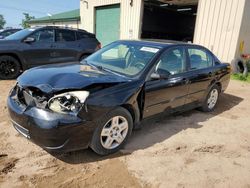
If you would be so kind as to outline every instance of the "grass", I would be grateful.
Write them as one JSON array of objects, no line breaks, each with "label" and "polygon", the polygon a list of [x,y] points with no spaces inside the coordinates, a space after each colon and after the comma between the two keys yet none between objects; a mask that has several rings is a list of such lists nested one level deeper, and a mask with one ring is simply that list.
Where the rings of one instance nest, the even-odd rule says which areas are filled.
[{"label": "grass", "polygon": [[237,80],[250,83],[250,74],[249,72],[248,76],[243,76],[243,74],[239,74],[241,73],[237,74],[232,74],[231,77],[232,80]]}]

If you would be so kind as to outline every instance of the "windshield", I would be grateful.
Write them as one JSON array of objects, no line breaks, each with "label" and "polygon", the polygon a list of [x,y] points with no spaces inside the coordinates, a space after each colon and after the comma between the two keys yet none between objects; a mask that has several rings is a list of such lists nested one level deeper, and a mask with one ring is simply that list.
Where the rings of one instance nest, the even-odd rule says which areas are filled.
[{"label": "windshield", "polygon": [[103,48],[87,58],[86,61],[90,64],[99,68],[105,69],[121,74],[128,76],[134,76],[141,72],[158,52],[160,48],[153,47],[145,45],[139,43],[123,42],[115,42]]},{"label": "windshield", "polygon": [[20,40],[24,38],[30,34],[35,30],[33,29],[24,29],[22,30],[17,32],[13,34],[8,36],[9,37],[4,38],[7,40]]}]

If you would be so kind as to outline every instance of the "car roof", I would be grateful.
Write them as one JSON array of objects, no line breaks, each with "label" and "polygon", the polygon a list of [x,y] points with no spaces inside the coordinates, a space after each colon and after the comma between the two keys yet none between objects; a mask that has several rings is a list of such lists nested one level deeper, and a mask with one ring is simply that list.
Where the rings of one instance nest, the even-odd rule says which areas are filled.
[{"label": "car roof", "polygon": [[77,31],[88,32],[86,30],[73,28],[66,27],[60,26],[34,26],[36,27],[32,27],[32,29],[41,29],[46,28],[59,29],[63,29]]},{"label": "car roof", "polygon": [[13,31],[14,30],[15,31],[16,30],[17,31],[22,29],[16,28],[9,28],[7,29],[1,29],[0,32]]},{"label": "car roof", "polygon": [[205,48],[203,47],[202,46],[191,43],[179,41],[170,40],[154,39],[141,39],[139,40],[119,40],[122,41],[130,43],[137,43],[149,46],[152,46],[162,48],[173,46],[181,45],[190,46]]}]

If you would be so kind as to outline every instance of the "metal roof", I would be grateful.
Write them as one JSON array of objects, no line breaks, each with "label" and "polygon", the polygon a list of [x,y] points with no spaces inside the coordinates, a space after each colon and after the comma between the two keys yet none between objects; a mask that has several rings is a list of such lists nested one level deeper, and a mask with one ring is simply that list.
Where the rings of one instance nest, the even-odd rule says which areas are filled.
[{"label": "metal roof", "polygon": [[48,16],[34,19],[29,21],[28,23],[44,23],[59,22],[63,22],[76,21],[80,21],[80,9],[76,9],[76,10],[69,11],[57,14],[51,15],[53,16]]}]

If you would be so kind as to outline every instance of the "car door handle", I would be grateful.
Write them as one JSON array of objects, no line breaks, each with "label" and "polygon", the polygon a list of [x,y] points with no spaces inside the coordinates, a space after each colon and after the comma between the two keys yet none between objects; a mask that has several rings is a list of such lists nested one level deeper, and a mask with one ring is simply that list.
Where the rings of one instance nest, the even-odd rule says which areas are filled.
[{"label": "car door handle", "polygon": [[55,48],[56,46],[52,44],[50,46],[51,48]]},{"label": "car door handle", "polygon": [[189,79],[185,78],[182,79],[185,84],[188,84],[190,82]]}]

